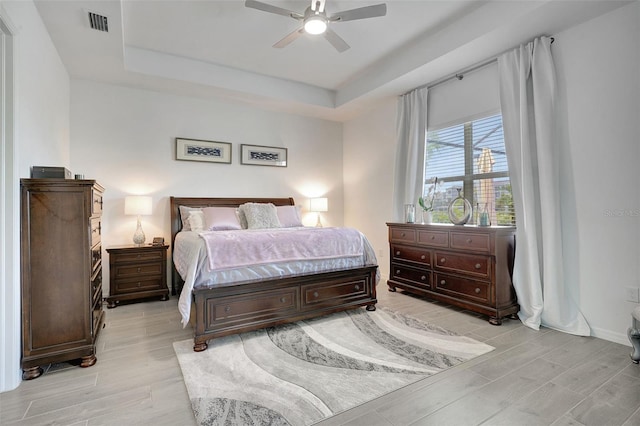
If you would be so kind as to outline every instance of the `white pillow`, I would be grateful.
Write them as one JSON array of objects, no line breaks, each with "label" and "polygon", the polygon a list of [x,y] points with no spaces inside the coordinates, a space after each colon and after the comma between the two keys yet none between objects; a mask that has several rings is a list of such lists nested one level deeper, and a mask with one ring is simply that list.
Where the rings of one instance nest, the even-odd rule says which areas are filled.
[{"label": "white pillow", "polygon": [[205,229],[214,231],[219,230],[238,230],[242,229],[237,213],[236,208],[230,207],[208,207],[203,209],[205,226]]},{"label": "white pillow", "polygon": [[205,222],[204,215],[203,211],[199,210],[194,210],[189,212],[188,222],[190,230],[195,232],[199,232],[204,230]]},{"label": "white pillow", "polygon": [[191,229],[189,225],[189,213],[192,211],[202,211],[201,207],[195,208],[183,206],[179,206],[180,216],[182,223],[182,231],[190,231]]},{"label": "white pillow", "polygon": [[303,226],[301,219],[301,206],[295,206],[287,205],[285,206],[276,206],[277,214],[281,227],[299,227]]},{"label": "white pillow", "polygon": [[248,229],[256,229],[277,228],[281,227],[278,217],[275,205],[271,203],[245,203],[239,207],[240,211],[243,212],[247,220]]}]

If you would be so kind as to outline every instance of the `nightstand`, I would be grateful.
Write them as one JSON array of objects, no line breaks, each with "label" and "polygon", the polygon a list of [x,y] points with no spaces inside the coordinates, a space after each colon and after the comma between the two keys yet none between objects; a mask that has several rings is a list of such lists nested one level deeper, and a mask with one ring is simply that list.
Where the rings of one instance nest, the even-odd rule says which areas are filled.
[{"label": "nightstand", "polygon": [[167,278],[166,274],[168,245],[128,245],[106,248],[109,255],[110,275],[110,294],[106,299],[108,308],[114,308],[122,300],[135,300],[161,296],[161,300],[167,300],[169,296],[169,291],[167,287]]}]

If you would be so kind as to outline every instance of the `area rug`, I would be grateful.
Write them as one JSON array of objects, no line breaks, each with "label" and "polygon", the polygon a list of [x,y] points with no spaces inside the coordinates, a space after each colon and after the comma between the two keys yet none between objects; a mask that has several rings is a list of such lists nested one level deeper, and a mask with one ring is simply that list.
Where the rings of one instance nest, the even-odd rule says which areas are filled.
[{"label": "area rug", "polygon": [[194,353],[192,339],[173,343],[175,349],[197,422],[202,425],[309,425],[493,350],[491,346],[395,312],[380,308],[373,312],[358,309],[294,323],[212,340],[207,351]]}]

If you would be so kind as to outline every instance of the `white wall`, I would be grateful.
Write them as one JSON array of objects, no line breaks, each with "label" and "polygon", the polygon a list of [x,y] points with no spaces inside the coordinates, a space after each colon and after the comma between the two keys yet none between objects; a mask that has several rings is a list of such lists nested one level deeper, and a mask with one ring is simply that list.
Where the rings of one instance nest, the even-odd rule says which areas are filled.
[{"label": "white wall", "polygon": [[[166,242],[170,240],[169,196],[209,196],[214,197],[237,196],[292,197],[303,206],[303,222],[308,225],[315,225],[315,215],[307,213],[309,196],[328,196],[330,210],[321,216],[325,226],[343,225],[342,124],[316,119],[261,110],[237,103],[191,98],[72,79],[71,90],[71,137],[72,141],[71,170],[96,180],[105,187],[103,226],[103,249],[113,245],[130,244],[135,227],[135,218],[124,216],[124,197],[132,193],[153,195],[153,216],[141,218],[148,241],[154,236],[164,236]],[[175,137],[232,142],[232,165],[175,160]],[[239,161],[240,143],[288,148],[288,164],[287,168],[241,165]],[[103,263],[104,294],[108,293],[109,272],[108,265]]]},{"label": "white wall", "polygon": [[[69,158],[69,77],[32,1],[5,1],[0,4],[0,15],[14,32],[14,138],[15,142],[14,177],[29,177],[31,165],[51,165],[68,166]],[[0,392],[17,387],[20,382],[20,284],[17,272],[14,281],[1,281],[3,298],[0,302],[0,342],[2,349],[0,360]],[[13,233],[15,253],[6,253],[7,263],[17,270],[19,263],[19,232]],[[19,225],[17,219],[19,214],[18,193],[18,181],[14,185],[15,194],[2,193],[2,197],[15,197],[14,215],[16,229]],[[2,247],[8,247],[10,243],[3,242]]]},{"label": "white wall", "polygon": [[[640,114],[640,3],[635,3],[558,34],[553,49],[560,86],[561,121],[568,143],[563,153],[563,183],[565,201],[562,231],[566,234],[565,264],[569,278],[577,283],[574,296],[592,328],[592,335],[627,345],[626,329],[630,324],[630,314],[635,304],[624,301],[624,286],[640,286],[640,198],[639,181],[640,145],[638,141]],[[369,230],[376,249],[387,245],[384,222],[391,217],[392,188],[395,140],[395,109],[389,104],[345,124],[344,139],[345,165],[345,223]],[[388,251],[384,251],[385,257],[380,259],[383,272],[388,274]],[[366,158],[362,159],[361,152],[367,152]]]},{"label": "white wall", "polygon": [[344,163],[345,225],[359,229],[366,235],[374,248],[378,260],[381,277],[380,291],[384,290],[389,271],[388,231],[386,223],[393,220],[392,198],[393,186],[393,172],[395,161],[395,124],[397,104],[394,97],[366,114],[345,124],[344,129]]}]

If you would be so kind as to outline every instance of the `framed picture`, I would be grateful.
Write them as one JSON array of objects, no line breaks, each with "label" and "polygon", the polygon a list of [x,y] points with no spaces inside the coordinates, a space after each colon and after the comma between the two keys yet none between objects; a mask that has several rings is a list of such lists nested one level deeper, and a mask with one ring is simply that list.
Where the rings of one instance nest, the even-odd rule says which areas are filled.
[{"label": "framed picture", "polygon": [[241,144],[241,164],[252,165],[270,166],[287,167],[287,149],[285,148],[250,145]]},{"label": "framed picture", "polygon": [[180,138],[176,138],[176,160],[199,161],[225,163],[230,164],[232,156],[231,143],[190,139]]}]

